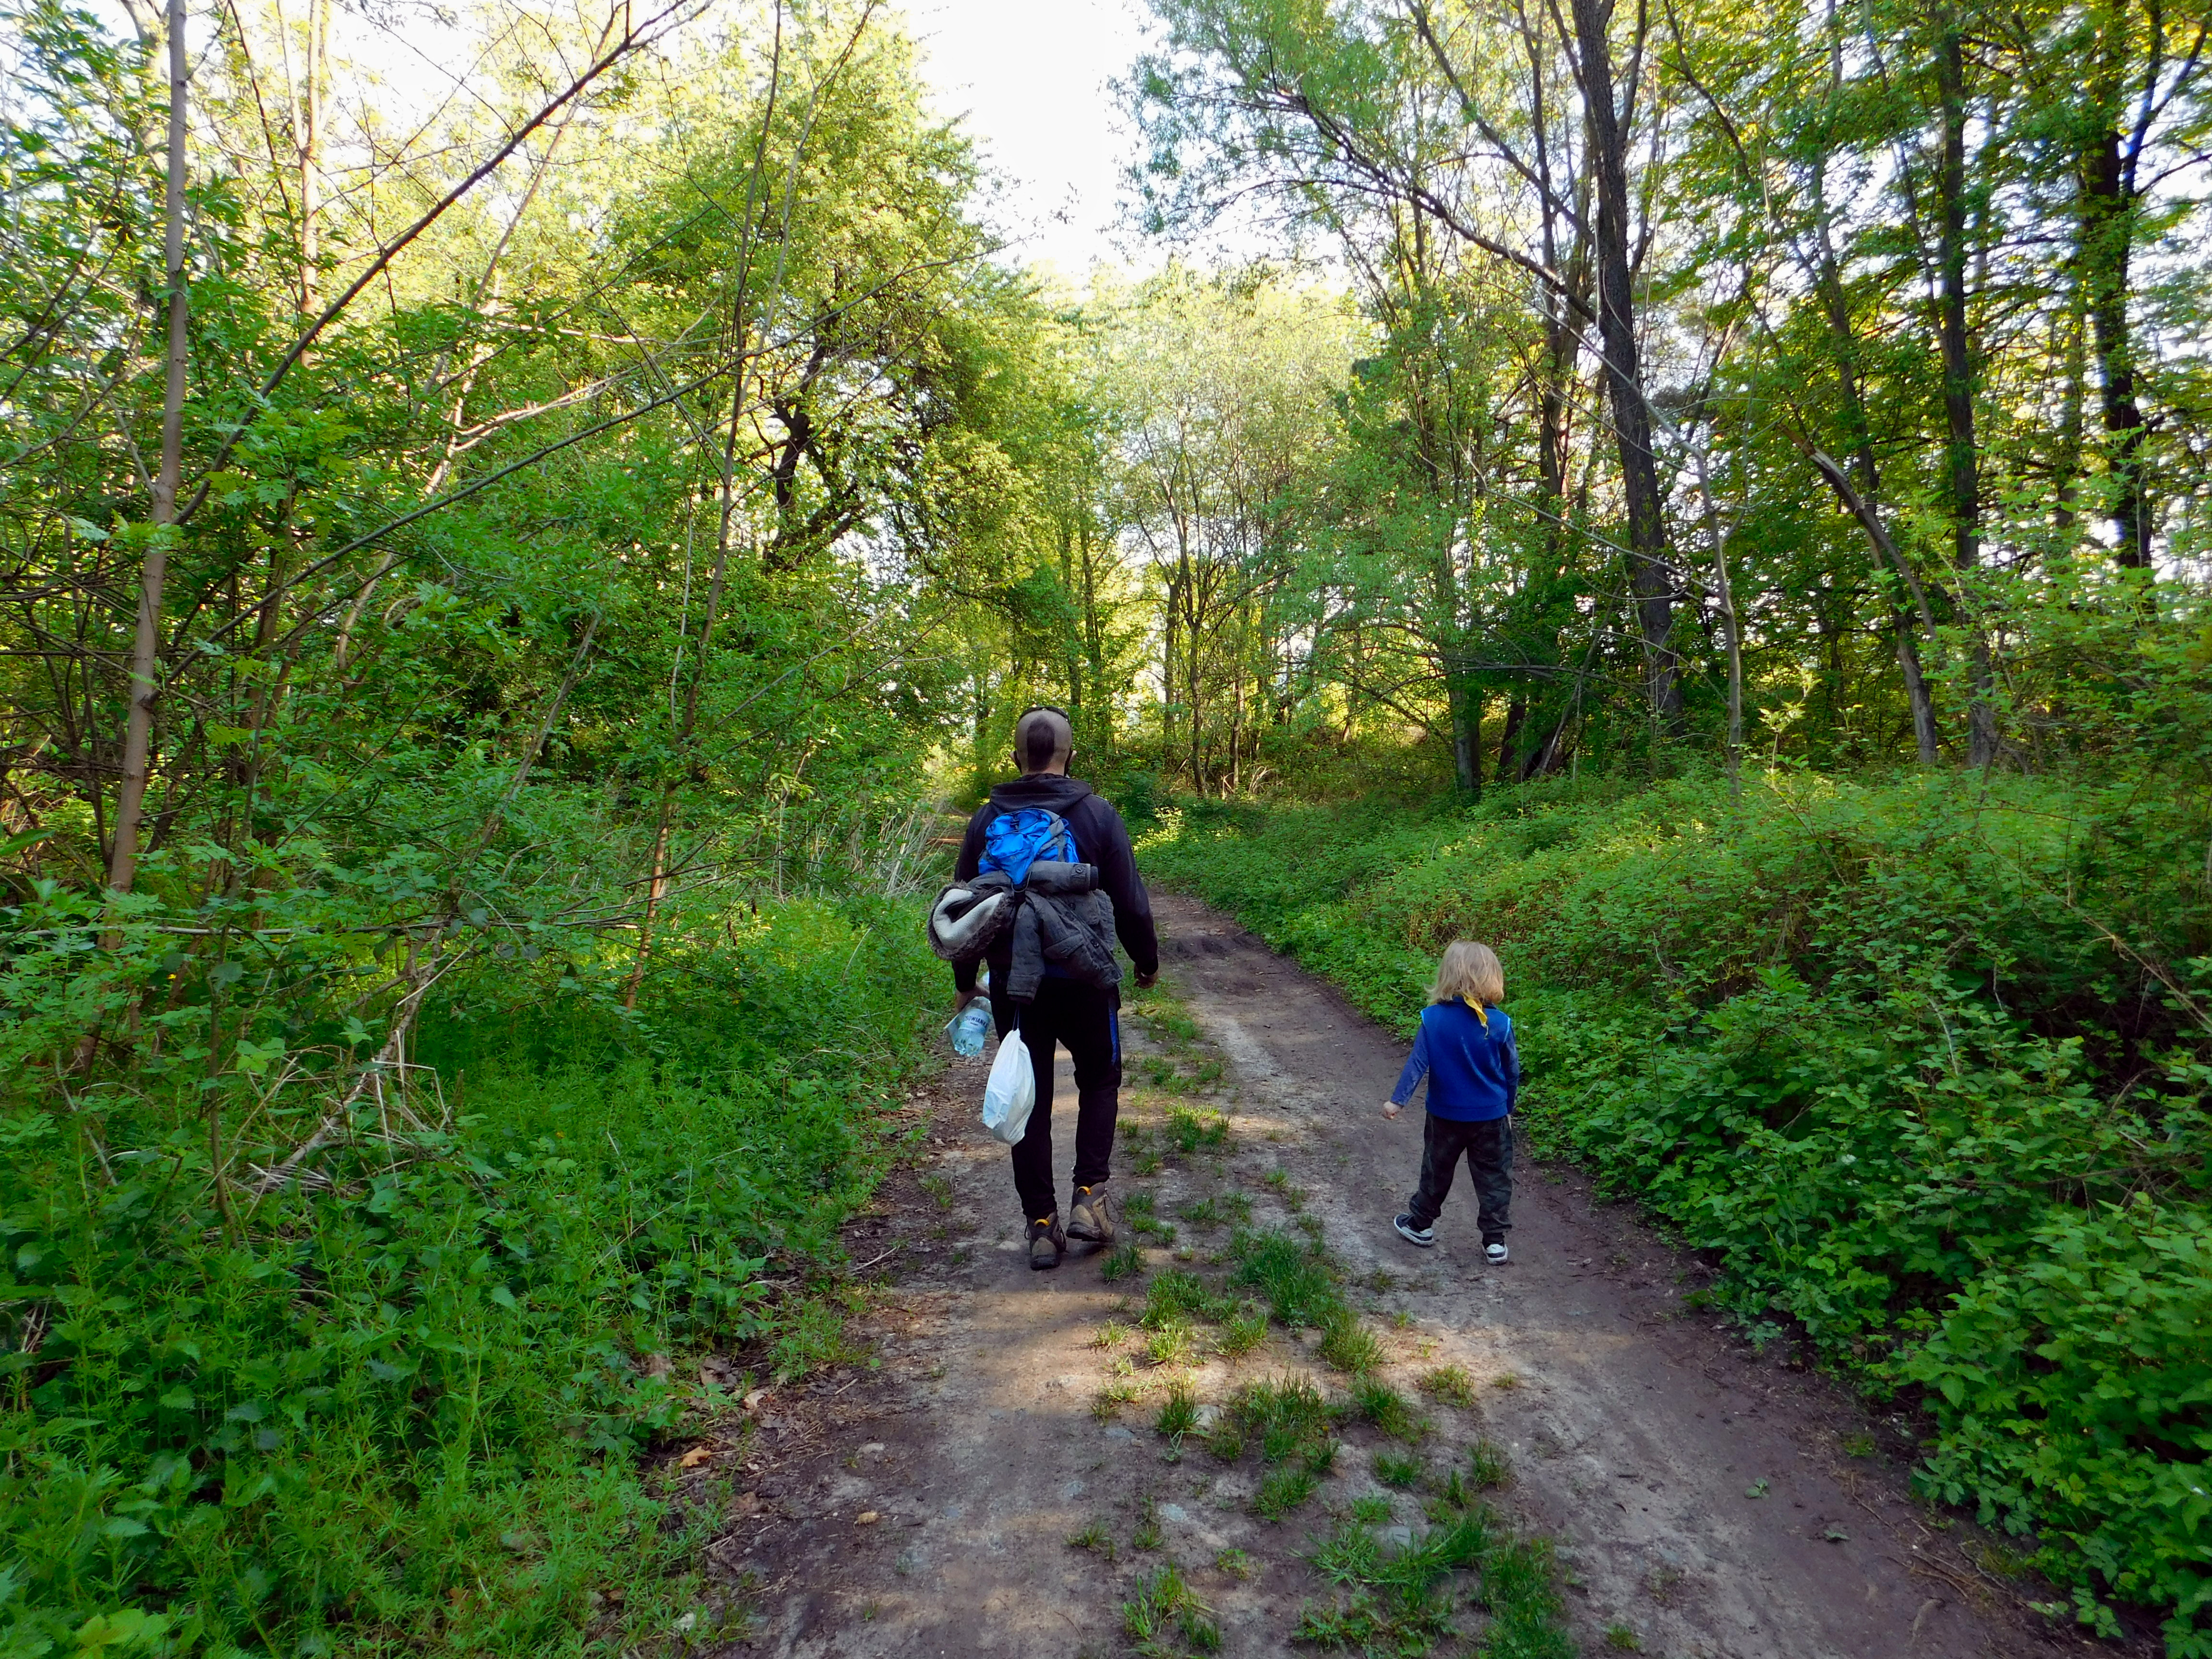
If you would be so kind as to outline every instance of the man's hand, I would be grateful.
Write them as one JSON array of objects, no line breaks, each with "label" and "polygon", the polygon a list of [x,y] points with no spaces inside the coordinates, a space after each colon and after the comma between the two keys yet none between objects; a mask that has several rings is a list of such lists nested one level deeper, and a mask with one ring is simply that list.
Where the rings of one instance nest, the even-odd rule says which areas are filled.
[{"label": "man's hand", "polygon": [[1135,983],[1139,989],[1151,989],[1157,984],[1158,977],[1158,970],[1151,973],[1138,973],[1135,976]]},{"label": "man's hand", "polygon": [[972,990],[964,992],[956,992],[954,1012],[955,1018],[966,1008],[968,1005],[980,994],[978,991]]},{"label": "man's hand", "polygon": [[1395,1120],[1401,1113],[1403,1107],[1394,1100],[1386,1100],[1382,1106],[1382,1115],[1386,1120]]}]

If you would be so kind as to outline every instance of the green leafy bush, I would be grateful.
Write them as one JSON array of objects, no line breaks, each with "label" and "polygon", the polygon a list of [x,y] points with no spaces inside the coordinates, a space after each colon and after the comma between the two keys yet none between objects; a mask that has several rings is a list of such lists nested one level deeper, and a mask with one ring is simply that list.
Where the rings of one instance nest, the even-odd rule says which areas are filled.
[{"label": "green leafy bush", "polygon": [[903,908],[804,902],[769,912],[738,945],[671,951],[685,991],[647,997],[643,1031],[577,998],[473,1024],[447,1018],[423,1042],[466,1106],[448,1125],[391,1139],[373,1101],[309,1179],[258,1198],[251,1174],[313,1127],[304,1108],[228,1127],[252,1137],[218,1184],[196,1102],[113,1094],[73,1117],[26,1113],[0,1129],[0,1242],[10,1267],[15,1340],[0,1360],[1,1650],[29,1654],[71,1641],[86,1620],[141,1614],[137,1639],[180,1652],[256,1648],[350,1655],[456,1649],[533,1654],[580,1650],[595,1583],[647,1583],[637,1613],[653,1616],[654,1571],[686,1571],[684,1534],[665,1531],[638,1455],[684,1416],[696,1389],[652,1355],[762,1342],[777,1330],[766,1276],[811,1269],[835,1251],[835,1227],[873,1184],[894,1087],[919,1055],[918,989],[933,968]]},{"label": "green leafy bush", "polygon": [[2167,1630],[2170,1653],[2195,1659],[2212,1651],[2212,1639],[2193,1626],[2212,1600],[2212,1209],[2155,1206],[2143,1197],[2090,1213],[2054,1209],[2035,1231],[2033,1252],[2007,1273],[1980,1274],[1958,1297],[1939,1328],[1903,1369],[1926,1386],[1942,1437],[1923,1476],[1929,1489],[1948,1501],[1974,1504],[1984,1522],[2043,1533],[2045,1547],[2037,1564],[2062,1583],[2081,1583],[2083,1565],[2120,1597],[2173,1609]]}]

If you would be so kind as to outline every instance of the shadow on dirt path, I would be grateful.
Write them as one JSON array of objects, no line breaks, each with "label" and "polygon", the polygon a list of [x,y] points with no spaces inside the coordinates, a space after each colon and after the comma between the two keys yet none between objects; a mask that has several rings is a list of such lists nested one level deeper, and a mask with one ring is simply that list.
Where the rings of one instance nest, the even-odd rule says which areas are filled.
[{"label": "shadow on dirt path", "polygon": [[[1150,1209],[1145,1267],[1218,1263],[1233,1212],[1265,1227],[1315,1218],[1386,1350],[1382,1376],[1407,1394],[1437,1366],[1457,1365],[1479,1384],[1473,1402],[1421,1401],[1434,1426],[1420,1453],[1442,1468],[1485,1436],[1507,1448],[1516,1478],[1501,1508],[1556,1542],[1573,1633],[1585,1655],[1630,1650],[1679,1659],[1936,1659],[2051,1654],[2071,1646],[1910,1500],[1857,1407],[1824,1380],[1758,1357],[1685,1304],[1687,1266],[1625,1211],[1595,1206],[1570,1173],[1522,1167],[1510,1265],[1488,1267],[1455,1194],[1430,1252],[1403,1244],[1388,1227],[1419,1159],[1419,1118],[1379,1116],[1404,1050],[1322,985],[1195,900],[1158,896],[1170,982],[1206,1041],[1194,1046],[1135,1006],[1115,1191]],[[730,1522],[708,1561],[752,1611],[749,1636],[718,1651],[811,1656],[1110,1656],[1130,1652],[1121,1610],[1143,1577],[1172,1561],[1218,1615],[1225,1655],[1290,1654],[1302,1604],[1324,1590],[1304,1557],[1349,1506],[1418,1528],[1419,1504],[1377,1479],[1376,1458],[1407,1449],[1354,1429],[1314,1499],[1276,1523],[1251,1512],[1260,1471],[1164,1440],[1152,1423],[1171,1374],[1216,1401],[1242,1381],[1322,1371],[1310,1333],[1274,1330],[1257,1351],[1165,1370],[1148,1364],[1129,1294],[1143,1279],[1107,1282],[1099,1253],[1073,1254],[1056,1273],[1030,1272],[1003,1152],[973,1121],[984,1062],[954,1063],[928,1095],[929,1157],[896,1176],[848,1238],[857,1262],[889,1251],[869,1324],[877,1364],[765,1398],[712,1474]],[[1177,1148],[1171,1124],[1217,1108],[1228,1116],[1226,1145]],[[1476,1653],[1470,1636],[1439,1644],[1438,1654]],[[1058,1098],[1073,1099],[1063,1055]]]}]

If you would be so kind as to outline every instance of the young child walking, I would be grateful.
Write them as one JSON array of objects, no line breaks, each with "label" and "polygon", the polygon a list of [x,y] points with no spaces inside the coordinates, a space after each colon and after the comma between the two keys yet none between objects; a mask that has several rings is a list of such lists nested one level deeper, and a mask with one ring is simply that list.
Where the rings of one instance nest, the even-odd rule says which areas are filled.
[{"label": "young child walking", "polygon": [[1433,1247],[1434,1228],[1462,1155],[1467,1158],[1478,1205],[1479,1224],[1486,1259],[1494,1265],[1508,1261],[1512,1155],[1511,1115],[1517,1097],[1519,1065],[1511,1023],[1498,1006],[1504,995],[1502,964],[1488,945],[1459,939],[1445,950],[1413,1050],[1382,1115],[1395,1120],[1425,1074],[1428,1079],[1423,1158],[1418,1188],[1393,1223],[1398,1234],[1418,1247]]}]

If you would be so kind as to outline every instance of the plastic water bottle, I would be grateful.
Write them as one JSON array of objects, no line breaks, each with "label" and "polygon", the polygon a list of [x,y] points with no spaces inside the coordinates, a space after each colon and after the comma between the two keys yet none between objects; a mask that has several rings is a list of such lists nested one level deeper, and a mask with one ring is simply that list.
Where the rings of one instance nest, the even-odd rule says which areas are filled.
[{"label": "plastic water bottle", "polygon": [[964,1058],[975,1058],[981,1054],[992,1023],[989,1003],[979,996],[970,1001],[946,1026],[955,1052]]}]

